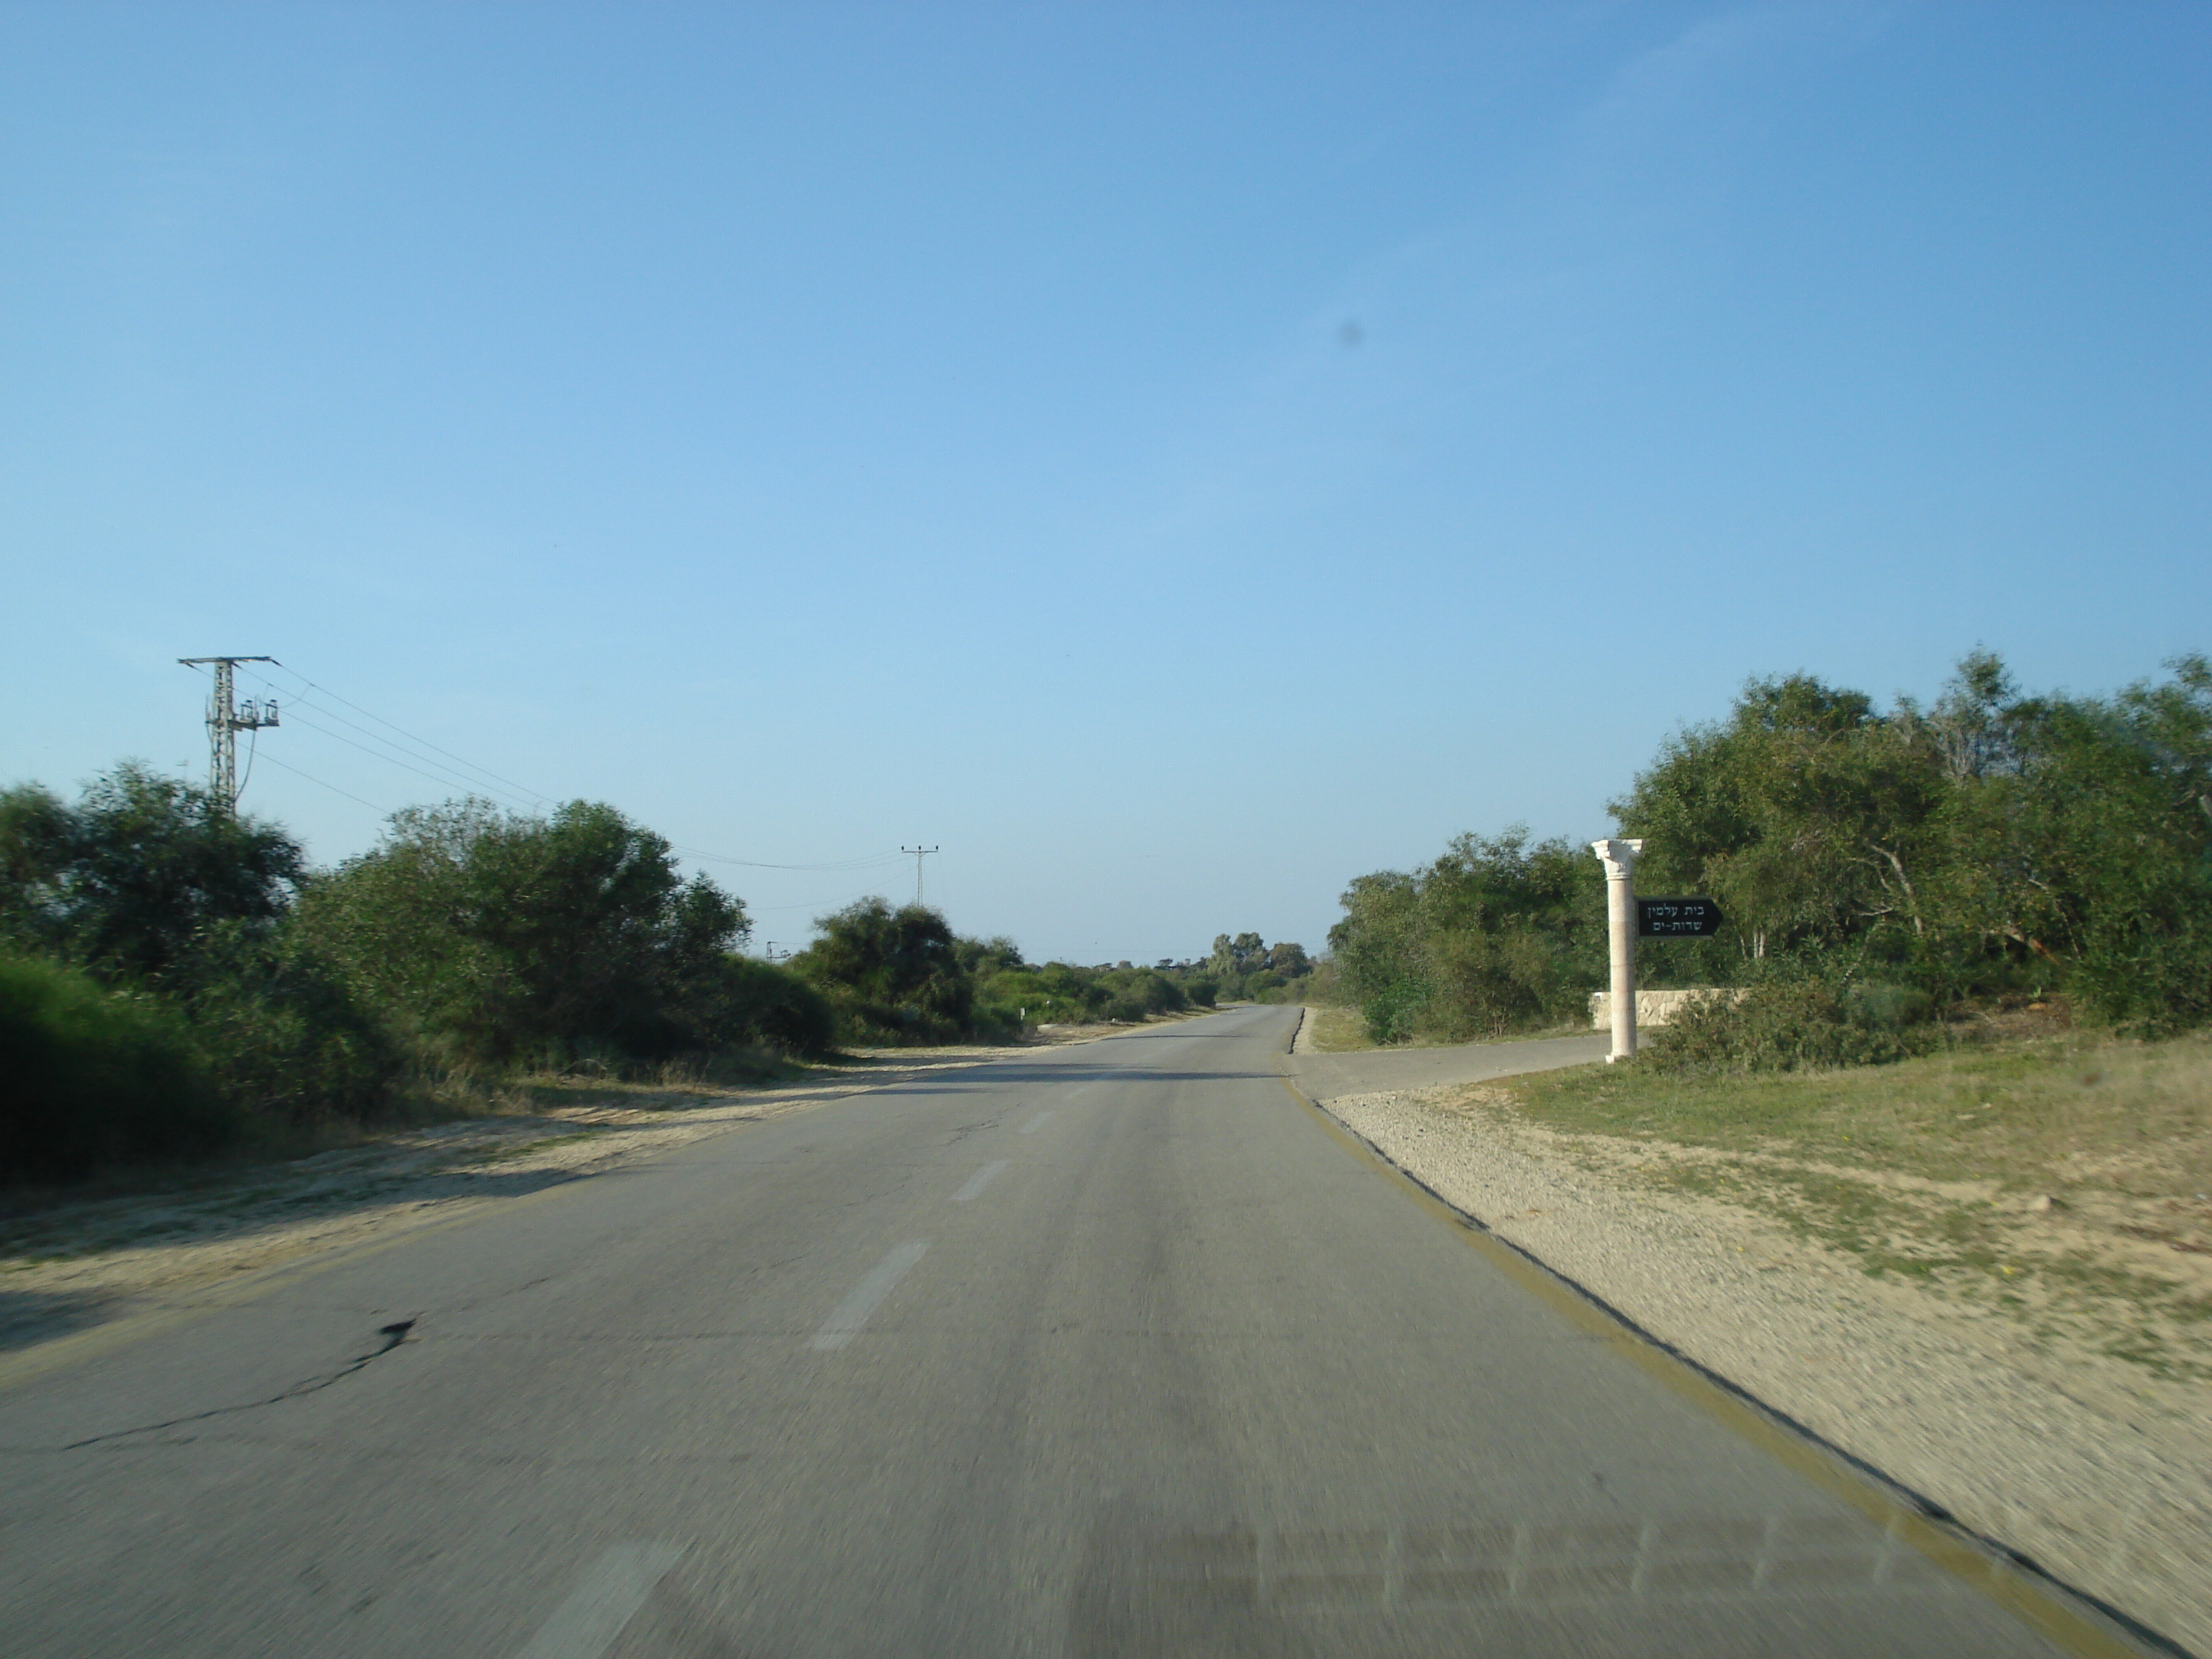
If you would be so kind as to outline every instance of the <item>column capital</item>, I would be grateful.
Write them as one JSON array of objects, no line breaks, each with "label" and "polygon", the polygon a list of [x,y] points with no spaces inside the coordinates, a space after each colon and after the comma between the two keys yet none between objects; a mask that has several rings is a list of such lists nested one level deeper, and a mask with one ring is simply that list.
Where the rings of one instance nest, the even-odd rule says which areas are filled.
[{"label": "column capital", "polygon": [[1592,851],[1605,864],[1608,880],[1626,881],[1632,878],[1634,865],[1643,851],[1644,843],[1641,839],[1609,838],[1591,842]]}]

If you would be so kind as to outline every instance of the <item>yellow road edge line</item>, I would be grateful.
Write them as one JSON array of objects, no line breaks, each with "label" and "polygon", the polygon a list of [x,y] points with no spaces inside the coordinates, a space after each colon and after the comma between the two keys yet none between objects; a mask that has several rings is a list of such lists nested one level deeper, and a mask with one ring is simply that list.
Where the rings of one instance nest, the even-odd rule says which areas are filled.
[{"label": "yellow road edge line", "polygon": [[[1693,1364],[1631,1326],[1571,1283],[1447,1202],[1351,1132],[1279,1071],[1279,1081],[1340,1146],[1394,1184],[1517,1285],[1713,1419],[1856,1510],[1942,1569],[1981,1591],[2063,1649],[2085,1659],[2141,1659],[2146,1649],[2071,1605],[2048,1583],[1921,1512],[1879,1480],[1797,1429],[1792,1428]],[[2169,1653],[2183,1650],[2157,1638]]]}]

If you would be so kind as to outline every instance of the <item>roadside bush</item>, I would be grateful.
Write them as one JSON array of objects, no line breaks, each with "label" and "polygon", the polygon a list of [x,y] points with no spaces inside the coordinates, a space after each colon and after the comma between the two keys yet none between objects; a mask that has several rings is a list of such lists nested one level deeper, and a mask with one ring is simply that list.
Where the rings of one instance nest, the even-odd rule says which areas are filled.
[{"label": "roadside bush", "polygon": [[1331,931],[1328,992],[1361,1006],[1371,1041],[1389,1044],[1425,1036],[1457,1042],[1572,1018],[1605,969],[1603,874],[1589,852],[1557,839],[1536,841],[1520,825],[1493,838],[1463,834],[1434,863],[1409,872],[1380,872],[1355,878],[1341,897],[1346,915]]},{"label": "roadside bush", "polygon": [[943,915],[922,906],[908,905],[895,909],[881,897],[870,897],[816,921],[823,936],[792,959],[792,969],[819,988],[840,1016],[841,1034],[859,1042],[927,1043],[957,1041],[972,1031],[976,982]]},{"label": "roadside bush", "polygon": [[1655,1030],[1637,1062],[1663,1072],[1750,1073],[1890,1063],[1933,1048],[1939,1039],[1931,1027],[1908,1023],[1928,1007],[1925,998],[1903,987],[1838,985],[1815,977],[1772,981],[1750,988],[1737,998],[1717,997],[1697,1001],[1678,1011],[1670,1024]]},{"label": "roadside bush", "polygon": [[2158,1038],[2212,1022],[2212,854],[2146,880],[2134,904],[2106,908],[2092,922],[2086,950],[2069,981],[2094,1016],[2131,1035]]},{"label": "roadside bush", "polygon": [[804,979],[774,964],[731,955],[714,972],[709,984],[696,994],[689,1012],[697,1047],[703,1048],[756,1045],[766,1046],[793,1056],[816,1057],[835,1049],[837,1018],[828,999]]},{"label": "roadside bush", "polygon": [[1430,1000],[1430,988],[1425,981],[1412,977],[1397,977],[1388,981],[1382,989],[1366,999],[1360,1006],[1369,1040],[1384,1046],[1409,1040],[1415,1034]]},{"label": "roadside bush", "polygon": [[0,1181],[77,1179],[98,1167],[210,1152],[237,1139],[244,1127],[243,1114],[225,1100],[202,1064],[193,1035],[179,1012],[149,994],[108,989],[80,970],[27,955],[0,955],[0,1063],[10,1082],[0,1115]]},{"label": "roadside bush", "polygon": [[1036,1023],[1031,1016],[1024,1012],[1024,1006],[978,1000],[971,1008],[970,1033],[977,1040],[988,1042],[1013,1042],[1020,1041],[1028,1027]]},{"label": "roadside bush", "polygon": [[283,916],[305,867],[301,850],[283,830],[220,809],[204,791],[129,762],[91,784],[73,807],[33,785],[0,791],[0,924],[20,943],[111,975],[137,979],[159,977],[191,956],[210,929],[229,922],[272,924]]},{"label": "roadside bush", "polygon": [[382,1115],[392,1104],[406,1059],[386,1025],[357,1002],[336,968],[308,950],[289,932],[234,924],[214,929],[164,982],[180,1003],[204,1069],[224,1097],[252,1113],[297,1127],[338,1117],[365,1120]]},{"label": "roadside bush", "polygon": [[665,840],[601,803],[568,802],[546,818],[506,813],[477,800],[398,813],[382,846],[307,884],[295,915],[306,944],[341,967],[351,988],[398,1025],[428,1059],[464,1066],[544,1063],[586,1054],[645,1061],[673,1056],[695,1040],[680,1011],[702,997],[711,1002],[727,951],[748,931],[743,907],[705,878],[683,878]]},{"label": "roadside bush", "polygon": [[1188,1005],[1185,991],[1158,969],[1115,969],[1100,977],[1108,994],[1100,1014],[1108,1020],[1139,1024],[1152,1014],[1176,1012]]}]

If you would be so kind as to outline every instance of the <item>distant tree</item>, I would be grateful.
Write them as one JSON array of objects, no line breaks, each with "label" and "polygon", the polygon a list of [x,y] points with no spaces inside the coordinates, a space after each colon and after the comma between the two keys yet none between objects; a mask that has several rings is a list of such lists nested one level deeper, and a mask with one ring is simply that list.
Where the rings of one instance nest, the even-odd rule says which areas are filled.
[{"label": "distant tree", "polygon": [[690,1045],[680,1008],[718,978],[722,959],[749,932],[742,905],[706,878],[684,878],[666,841],[602,804],[571,801],[545,818],[509,813],[472,799],[396,814],[382,845],[310,884],[301,904],[301,923],[359,985],[463,1058],[495,1062],[595,1045],[646,1059]]},{"label": "distant tree", "polygon": [[1572,1017],[1604,961],[1601,873],[1589,853],[1559,840],[1535,842],[1517,825],[1494,839],[1463,834],[1433,864],[1411,872],[1382,872],[1354,879],[1341,898],[1347,915],[1330,932],[1338,982],[1361,1007],[1375,1041],[1395,1042],[1421,1035],[1464,1041]]},{"label": "distant tree", "polygon": [[301,848],[276,828],[217,809],[204,790],[127,763],[93,783],[73,807],[34,785],[0,792],[0,923],[19,941],[78,961],[102,974],[155,979],[171,972],[216,930],[225,924],[268,927],[283,916],[305,867]]},{"label": "distant tree", "polygon": [[874,1022],[892,1025],[921,1024],[945,1035],[967,1030],[973,1008],[974,981],[961,957],[954,936],[942,913],[917,905],[893,908],[881,897],[870,897],[816,921],[822,937],[792,959],[791,968]]},{"label": "distant tree", "polygon": [[962,968],[971,974],[984,975],[1025,966],[1019,947],[1011,938],[1001,935],[988,939],[955,938],[954,953]]},{"label": "distant tree", "polygon": [[1260,934],[1245,931],[1232,937],[1226,933],[1217,935],[1206,967],[1209,972],[1220,978],[1231,978],[1261,969],[1268,965],[1268,949]]}]

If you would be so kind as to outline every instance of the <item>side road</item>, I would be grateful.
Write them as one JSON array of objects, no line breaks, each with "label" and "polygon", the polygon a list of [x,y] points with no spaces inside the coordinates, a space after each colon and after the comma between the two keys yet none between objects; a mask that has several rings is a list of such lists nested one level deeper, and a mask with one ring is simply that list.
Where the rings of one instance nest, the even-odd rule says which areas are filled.
[{"label": "side road", "polygon": [[2196,1651],[2212,1654],[2212,1383],[2155,1378],[2116,1358],[2047,1336],[1914,1284],[1868,1277],[1860,1261],[1793,1235],[1769,1212],[1668,1182],[1661,1165],[1691,1151],[1556,1133],[1516,1117],[1504,1091],[1480,1088],[1482,1080],[1601,1058],[1603,1039],[1346,1054],[1291,1054],[1283,1065],[1305,1093],[1384,1157],[1453,1205],[1717,1374],[1948,1509],[1961,1521]]}]

